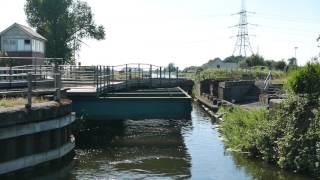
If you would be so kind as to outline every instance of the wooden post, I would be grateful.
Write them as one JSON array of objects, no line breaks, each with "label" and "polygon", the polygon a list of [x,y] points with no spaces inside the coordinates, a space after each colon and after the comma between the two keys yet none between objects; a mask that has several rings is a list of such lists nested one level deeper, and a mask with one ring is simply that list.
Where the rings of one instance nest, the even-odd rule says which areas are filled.
[{"label": "wooden post", "polygon": [[27,95],[27,104],[24,106],[28,109],[31,109],[32,105],[32,75],[33,74],[29,73],[27,75],[27,82],[28,86]]},{"label": "wooden post", "polygon": [[55,100],[58,101],[61,99],[61,72],[58,72],[54,74],[55,80],[55,85],[56,95]]}]

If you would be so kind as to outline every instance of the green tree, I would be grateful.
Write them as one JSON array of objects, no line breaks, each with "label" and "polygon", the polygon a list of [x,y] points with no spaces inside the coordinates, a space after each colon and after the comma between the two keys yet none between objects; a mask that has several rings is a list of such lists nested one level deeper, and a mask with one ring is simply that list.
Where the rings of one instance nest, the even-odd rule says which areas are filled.
[{"label": "green tree", "polygon": [[266,65],[263,57],[258,55],[253,55],[251,56],[247,58],[246,57],[246,61],[249,67],[258,66],[264,66]]},{"label": "green tree", "polygon": [[177,70],[177,66],[176,68],[174,63],[169,63],[167,69],[168,67],[168,71],[173,72]]},{"label": "green tree", "polygon": [[229,63],[238,63],[244,58],[241,56],[232,56],[234,55],[230,56],[224,59],[224,62]]},{"label": "green tree", "polygon": [[274,67],[274,69],[284,71],[286,69],[287,65],[285,61],[284,60],[280,60],[282,61],[275,62]]},{"label": "green tree", "polygon": [[182,71],[185,72],[196,72],[199,67],[195,66],[189,66],[191,67],[187,67]]},{"label": "green tree", "polygon": [[288,59],[288,64],[290,67],[294,67],[297,66],[297,59],[294,57]]},{"label": "green tree", "polygon": [[215,61],[223,61],[218,57],[210,60],[206,63],[201,66],[202,68],[206,69],[213,65]]},{"label": "green tree", "polygon": [[36,29],[38,33],[39,33],[48,39],[46,46],[46,57],[53,57],[64,58],[64,61],[59,63],[66,64],[71,64],[75,62],[73,56],[80,48],[84,38],[91,38],[101,40],[105,38],[104,26],[98,26],[94,23],[92,10],[87,3],[79,0],[26,0],[25,11],[27,16],[27,20],[30,25]]}]

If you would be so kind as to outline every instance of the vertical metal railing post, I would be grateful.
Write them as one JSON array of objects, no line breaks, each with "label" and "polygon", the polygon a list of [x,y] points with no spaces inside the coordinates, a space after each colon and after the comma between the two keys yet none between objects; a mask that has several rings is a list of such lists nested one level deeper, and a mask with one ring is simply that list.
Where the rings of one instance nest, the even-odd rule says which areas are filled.
[{"label": "vertical metal railing post", "polygon": [[116,80],[115,79],[114,74],[114,67],[112,65],[112,81]]},{"label": "vertical metal railing post", "polygon": [[179,69],[180,68],[176,67],[176,79],[180,78],[179,77]]},{"label": "vertical metal railing post", "polygon": [[12,67],[10,64],[9,71],[9,82],[10,86],[9,84],[10,88],[12,88],[12,73],[13,75],[12,71]]},{"label": "vertical metal railing post", "polygon": [[141,82],[141,71],[140,62],[138,65],[138,86],[140,86]]},{"label": "vertical metal railing post", "polygon": [[179,75],[179,69],[180,68],[176,67],[176,78],[175,82],[176,80],[175,84],[178,85],[179,81],[178,77]]},{"label": "vertical metal railing post", "polygon": [[98,75],[97,66],[94,66],[94,77],[95,81],[96,91],[98,90]]},{"label": "vertical metal railing post", "polygon": [[128,87],[128,73],[127,75],[128,71],[128,66],[126,63],[125,68],[125,78],[126,86],[126,90]]},{"label": "vertical metal railing post", "polygon": [[61,88],[62,84],[61,80],[62,76],[61,78],[62,75],[60,70],[56,75],[56,99],[54,100],[59,101],[61,98]]},{"label": "vertical metal railing post", "polygon": [[27,104],[24,106],[28,109],[31,109],[32,105],[32,75],[33,74],[29,73],[27,75],[27,82],[28,86],[27,95]]},{"label": "vertical metal railing post", "polygon": [[149,74],[150,82],[150,86],[152,89],[152,65],[150,63],[150,76]]},{"label": "vertical metal railing post", "polygon": [[105,92],[106,86],[106,66],[103,66],[103,92]]},{"label": "vertical metal railing post", "polygon": [[103,81],[102,76],[102,67],[100,64],[99,69],[98,73],[99,71],[99,77],[98,75],[99,79],[99,87],[98,85],[99,89],[99,93],[100,95],[103,89],[102,88],[102,79]]},{"label": "vertical metal railing post", "polygon": [[109,91],[110,81],[110,68],[111,67],[107,66],[106,73],[107,82],[106,83],[106,91],[108,92]]},{"label": "vertical metal railing post", "polygon": [[160,87],[162,84],[162,67],[160,67]]}]

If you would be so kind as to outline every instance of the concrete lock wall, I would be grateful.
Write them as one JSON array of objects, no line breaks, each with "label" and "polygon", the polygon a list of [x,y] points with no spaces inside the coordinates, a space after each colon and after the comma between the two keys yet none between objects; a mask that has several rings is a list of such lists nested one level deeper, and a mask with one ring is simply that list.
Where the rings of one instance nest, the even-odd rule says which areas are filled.
[{"label": "concrete lock wall", "polygon": [[257,91],[253,80],[243,80],[239,81],[232,81],[220,82],[219,85],[219,90],[218,95],[220,99],[222,99],[232,102],[230,101],[234,101],[238,102],[248,100],[247,96],[252,95],[256,96]]},{"label": "concrete lock wall", "polygon": [[206,94],[216,97],[218,97],[218,93],[219,85],[220,82],[229,81],[231,80],[226,78],[222,78],[220,79],[207,79],[200,82],[200,94],[202,95],[203,93]]},{"label": "concrete lock wall", "polygon": [[11,108],[0,108],[0,142],[1,146],[0,151],[0,175],[17,171],[26,168],[41,164],[42,163],[61,158],[71,152],[75,145],[71,130],[71,125],[75,120],[75,115],[71,111],[71,101],[64,100],[60,103],[54,102],[50,102],[38,104],[35,104],[31,110],[27,110],[22,106]]}]

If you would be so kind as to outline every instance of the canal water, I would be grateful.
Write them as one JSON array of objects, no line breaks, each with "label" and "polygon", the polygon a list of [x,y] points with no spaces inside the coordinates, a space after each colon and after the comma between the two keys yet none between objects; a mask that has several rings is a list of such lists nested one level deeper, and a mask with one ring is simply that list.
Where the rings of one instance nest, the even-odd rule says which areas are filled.
[{"label": "canal water", "polygon": [[309,178],[280,170],[272,166],[254,159],[245,158],[244,155],[231,153],[226,150],[222,141],[215,122],[197,104],[193,104],[193,110],[191,116],[191,120],[147,120],[133,121],[129,120],[110,122],[103,125],[92,125],[77,136],[77,142],[76,155],[73,161],[63,168],[36,178],[43,179],[194,179],[233,180],[260,179],[303,180]]}]

